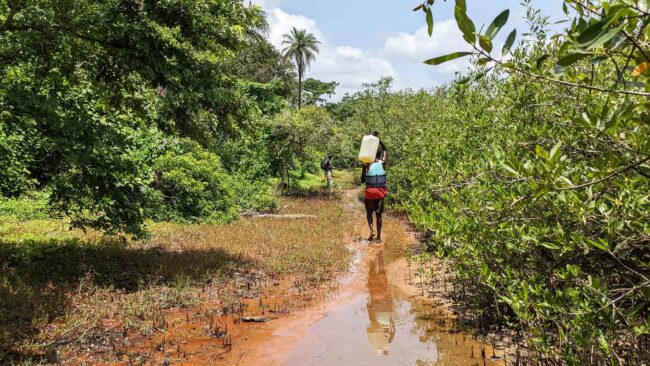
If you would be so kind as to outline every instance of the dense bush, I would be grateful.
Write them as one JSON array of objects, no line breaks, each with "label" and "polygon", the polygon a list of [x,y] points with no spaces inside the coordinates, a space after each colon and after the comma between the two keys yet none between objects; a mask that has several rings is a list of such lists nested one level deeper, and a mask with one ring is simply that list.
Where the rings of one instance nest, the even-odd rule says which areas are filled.
[{"label": "dense bush", "polygon": [[336,123],[330,114],[323,108],[311,106],[298,110],[286,110],[266,121],[266,125],[269,153],[269,160],[274,176],[281,179],[284,185],[290,188],[294,186],[298,180],[304,178],[307,173],[314,173],[320,169],[319,164],[326,154],[333,150],[332,146],[337,146],[340,142],[335,139],[336,129]]},{"label": "dense bush", "polygon": [[248,62],[248,70],[256,69],[256,91],[245,87],[252,76],[242,67],[241,75],[234,76],[230,71],[237,52],[252,45],[249,39],[255,37],[260,45],[266,42],[255,32],[264,28],[265,22],[261,8],[229,0],[143,2],[139,1],[6,1],[0,2],[0,125],[0,194],[16,195],[29,189],[51,186],[53,207],[70,216],[74,226],[94,227],[110,233],[144,234],[143,223],[147,216],[145,192],[150,184],[151,170],[149,165],[158,145],[152,136],[185,136],[199,141],[205,146],[213,146],[236,134],[240,127],[255,121],[261,110],[272,110],[281,104],[273,94],[283,87],[281,81],[271,86],[264,73],[283,75],[286,66],[257,67],[265,60],[259,58]]},{"label": "dense bush", "polygon": [[161,221],[167,220],[193,222],[227,222],[236,218],[239,213],[239,208],[235,202],[233,186],[234,179],[223,168],[217,155],[206,151],[197,143],[190,140],[183,139],[170,142],[164,154],[153,161],[154,176],[152,202],[153,207],[149,210],[155,219]]},{"label": "dense bush", "polygon": [[33,192],[23,195],[19,198],[0,198],[0,217],[10,217],[19,220],[33,220],[46,219],[50,217],[49,206],[48,207],[49,196],[47,192],[41,191],[39,192]]},{"label": "dense bush", "polygon": [[24,159],[21,159],[20,152],[21,148],[19,144],[23,138],[18,135],[7,135],[4,130],[3,125],[0,119],[0,196],[16,196],[23,192],[28,188],[29,178],[27,169],[25,165]]}]

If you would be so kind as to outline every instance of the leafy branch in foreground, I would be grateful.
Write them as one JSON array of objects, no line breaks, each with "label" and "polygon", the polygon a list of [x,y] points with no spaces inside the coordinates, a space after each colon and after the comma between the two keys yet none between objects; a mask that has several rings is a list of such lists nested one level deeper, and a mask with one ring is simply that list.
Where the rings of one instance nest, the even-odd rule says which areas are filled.
[{"label": "leafy branch in foreground", "polygon": [[[493,40],[507,23],[509,16],[509,9],[502,11],[487,28],[484,34],[477,33],[474,22],[467,16],[465,0],[456,0],[454,14],[459,28],[465,41],[472,47],[473,52],[458,52],[424,61],[428,64],[435,65],[461,57],[473,55],[477,56],[479,63],[484,65],[491,62],[508,71],[519,72],[531,77],[572,87],[578,87],[603,92],[643,96],[650,96],[650,92],[643,91],[642,84],[628,82],[630,77],[635,80],[645,75],[650,68],[649,52],[646,48],[646,38],[650,32],[649,28],[650,14],[638,6],[622,1],[616,1],[607,6],[595,6],[586,1],[567,0],[563,6],[567,16],[575,15],[560,45],[554,73],[540,74],[535,66],[547,59],[549,55],[544,55],[534,63],[524,63],[514,62],[508,57],[516,40],[517,30],[512,30],[505,41],[500,57],[493,54]],[[565,69],[585,59],[595,65],[608,61],[617,66],[616,82],[609,87],[597,86],[583,80],[575,82]],[[435,1],[428,1],[415,8],[426,13],[428,19]],[[564,79],[550,76],[552,75],[564,76]],[[628,90],[629,85],[633,85],[635,90]],[[633,68],[631,74],[628,68]],[[623,67],[618,67],[621,62]]]},{"label": "leafy branch in foreground", "polygon": [[[466,49],[424,61],[432,66],[471,56],[469,72],[441,90],[429,107],[436,109],[433,120],[408,138],[407,152],[394,153],[407,158],[403,165],[394,169],[397,182],[395,198],[419,227],[432,233],[428,245],[455,261],[463,285],[472,288],[471,301],[489,314],[495,313],[527,334],[527,346],[540,358],[559,364],[642,364],[650,361],[650,282],[650,139],[650,42],[650,17],[648,1],[608,1],[564,0],[563,8],[569,23],[565,31],[553,35],[549,30],[550,21],[525,0],[528,30],[515,29],[505,33],[509,12],[501,11],[487,27],[476,27],[467,14],[467,4],[461,0],[455,2],[454,17],[467,45]],[[431,13],[436,2],[427,0],[416,9]],[[503,41],[500,54],[494,46]],[[519,33],[525,37],[516,45]]]}]

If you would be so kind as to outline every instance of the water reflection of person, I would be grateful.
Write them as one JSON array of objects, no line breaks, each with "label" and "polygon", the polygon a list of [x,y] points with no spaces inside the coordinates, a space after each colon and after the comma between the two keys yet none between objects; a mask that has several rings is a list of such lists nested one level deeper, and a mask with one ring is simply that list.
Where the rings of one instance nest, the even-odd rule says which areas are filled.
[{"label": "water reflection of person", "polygon": [[388,279],[384,265],[383,255],[374,258],[370,264],[368,276],[368,289],[370,297],[367,307],[369,319],[369,324],[367,327],[367,335],[370,343],[379,354],[388,355],[388,347],[395,337],[395,326],[393,318],[394,305],[392,297],[389,291]]}]

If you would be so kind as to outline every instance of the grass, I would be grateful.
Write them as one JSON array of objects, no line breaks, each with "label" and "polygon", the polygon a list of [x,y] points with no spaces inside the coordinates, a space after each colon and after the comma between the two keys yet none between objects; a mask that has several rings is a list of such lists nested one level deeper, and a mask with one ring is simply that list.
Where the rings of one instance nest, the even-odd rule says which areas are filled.
[{"label": "grass", "polygon": [[354,172],[335,170],[332,175],[333,179],[333,183],[332,187],[328,187],[325,175],[323,172],[316,174],[307,173],[301,178],[297,178],[293,186],[285,189],[282,194],[286,196],[299,197],[317,197],[340,198],[340,193],[341,189],[352,189],[356,186],[354,178]]},{"label": "grass", "polygon": [[[168,223],[151,223],[152,237],[148,242],[125,242],[90,231],[70,230],[66,222],[53,219],[25,220],[15,215],[0,217],[0,364],[12,364],[16,362],[56,362],[62,350],[107,343],[106,339],[150,332],[154,324],[163,322],[165,312],[172,308],[189,307],[201,303],[206,286],[225,289],[230,281],[253,278],[300,278],[302,287],[316,286],[333,278],[335,274],[346,269],[350,256],[345,241],[351,225],[341,202],[325,197],[309,198],[285,197],[280,200],[279,213],[298,213],[317,216],[317,220],[297,220],[245,218],[227,225],[188,225]],[[315,189],[312,181],[302,186],[307,190]]]}]

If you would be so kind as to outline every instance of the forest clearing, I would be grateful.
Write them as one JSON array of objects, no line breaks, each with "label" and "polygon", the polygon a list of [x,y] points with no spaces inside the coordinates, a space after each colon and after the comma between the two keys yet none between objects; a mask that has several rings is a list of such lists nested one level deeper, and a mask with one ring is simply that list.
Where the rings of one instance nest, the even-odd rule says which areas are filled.
[{"label": "forest clearing", "polygon": [[650,2],[646,0],[465,1],[343,2],[208,0],[0,0],[0,365],[530,365],[650,365]]}]

